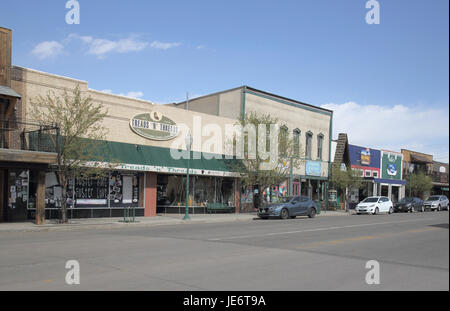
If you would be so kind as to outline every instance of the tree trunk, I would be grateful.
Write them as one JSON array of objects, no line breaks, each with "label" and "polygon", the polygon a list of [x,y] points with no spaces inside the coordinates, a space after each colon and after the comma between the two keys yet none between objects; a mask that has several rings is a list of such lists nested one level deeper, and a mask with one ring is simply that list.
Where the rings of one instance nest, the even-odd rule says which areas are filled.
[{"label": "tree trunk", "polygon": [[66,195],[67,189],[67,179],[64,173],[65,172],[59,172],[59,176],[60,184],[62,188],[61,207],[61,213],[60,222],[66,224],[64,223],[68,223],[67,210],[67,193]]}]

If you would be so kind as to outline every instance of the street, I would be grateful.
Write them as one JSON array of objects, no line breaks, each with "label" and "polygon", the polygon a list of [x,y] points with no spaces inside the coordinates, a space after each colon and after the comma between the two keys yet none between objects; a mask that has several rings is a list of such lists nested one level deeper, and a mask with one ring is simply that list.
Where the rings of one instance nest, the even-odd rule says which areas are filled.
[{"label": "street", "polygon": [[[6,232],[0,234],[0,290],[212,290],[242,291],[268,290],[449,290],[449,213],[445,211],[409,214],[377,215],[319,216],[314,219],[302,218],[283,220],[255,220],[234,222],[169,225],[156,227],[82,230],[55,232]],[[80,267],[80,285],[66,285],[67,260],[78,260]],[[374,259],[380,263],[380,284],[368,285],[366,281],[366,262]]]}]

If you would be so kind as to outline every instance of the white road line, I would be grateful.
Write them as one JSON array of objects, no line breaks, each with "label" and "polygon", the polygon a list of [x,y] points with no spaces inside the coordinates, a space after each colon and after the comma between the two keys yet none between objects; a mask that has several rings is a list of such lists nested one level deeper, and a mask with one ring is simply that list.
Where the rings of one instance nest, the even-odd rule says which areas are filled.
[{"label": "white road line", "polygon": [[386,222],[374,223],[360,224],[344,226],[336,227],[329,227],[310,229],[300,230],[296,231],[280,232],[268,233],[251,235],[241,236],[233,236],[220,238],[208,239],[208,241],[216,241],[236,239],[259,237],[272,236],[279,235],[292,234],[306,232],[322,231],[342,229],[346,228],[361,227],[377,225],[390,224],[404,223],[411,222],[416,222],[428,220],[435,220],[435,218],[424,218],[426,219],[406,220],[402,221]]}]

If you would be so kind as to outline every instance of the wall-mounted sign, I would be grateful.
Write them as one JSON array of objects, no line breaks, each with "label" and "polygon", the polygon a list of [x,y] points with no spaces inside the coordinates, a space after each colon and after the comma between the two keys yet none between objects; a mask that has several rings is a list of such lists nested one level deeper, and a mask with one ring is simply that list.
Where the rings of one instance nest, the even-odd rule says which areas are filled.
[{"label": "wall-mounted sign", "polygon": [[133,131],[137,134],[143,137],[154,140],[169,140],[174,138],[178,136],[179,130],[177,124],[172,120],[157,111],[153,111],[149,113],[140,114],[133,117],[130,121],[130,126]]},{"label": "wall-mounted sign", "polygon": [[383,152],[382,155],[381,172],[382,178],[388,179],[392,179],[401,180],[402,157],[402,155],[397,153]]},{"label": "wall-mounted sign", "polygon": [[306,161],[306,165],[305,170],[306,175],[313,176],[321,176],[321,162],[311,161]]},{"label": "wall-mounted sign", "polygon": [[362,166],[363,165],[370,165],[370,158],[371,154],[370,153],[370,149],[368,148],[361,150],[361,158],[360,158]]}]

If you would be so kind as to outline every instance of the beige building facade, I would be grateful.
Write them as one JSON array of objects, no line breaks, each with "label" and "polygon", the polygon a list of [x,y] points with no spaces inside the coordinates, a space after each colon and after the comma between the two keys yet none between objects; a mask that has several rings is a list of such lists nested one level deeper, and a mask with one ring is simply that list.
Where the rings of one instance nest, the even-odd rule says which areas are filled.
[{"label": "beige building facade", "polygon": [[247,86],[236,88],[196,98],[172,105],[180,108],[195,111],[228,118],[236,120],[243,117],[247,113],[255,112],[262,114],[269,114],[277,118],[280,126],[286,126],[289,134],[298,136],[300,148],[299,153],[303,160],[303,165],[293,170],[292,176],[284,188],[293,195],[302,194],[309,196],[323,204],[327,204],[326,196],[330,166],[332,127],[333,112],[329,110],[266,92]]}]

